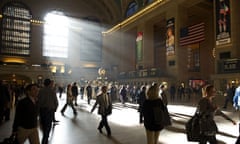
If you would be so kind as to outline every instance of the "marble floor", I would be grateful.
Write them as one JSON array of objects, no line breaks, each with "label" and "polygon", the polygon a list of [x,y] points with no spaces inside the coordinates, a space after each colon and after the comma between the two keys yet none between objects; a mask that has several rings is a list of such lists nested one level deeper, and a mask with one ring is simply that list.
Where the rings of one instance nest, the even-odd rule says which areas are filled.
[{"label": "marble floor", "polygon": [[[66,109],[65,115],[61,115],[60,110],[65,103],[65,99],[63,98],[59,100],[59,107],[56,113],[56,119],[61,121],[53,126],[50,136],[50,144],[146,144],[146,140],[145,131],[143,124],[139,124],[139,114],[137,111],[137,105],[132,104],[128,103],[124,106],[119,103],[114,103],[114,107],[112,115],[108,117],[110,126],[112,131],[112,137],[107,137],[105,129],[104,129],[102,134],[97,131],[97,128],[100,117],[97,113],[97,109],[91,114],[90,111],[94,102],[93,100],[89,106],[85,100],[78,100],[78,106],[76,106],[78,113],[75,117],[70,107]],[[168,108],[172,118],[173,124],[169,127],[161,131],[159,139],[159,144],[177,144],[175,143],[184,144],[190,144],[195,142],[188,142],[186,138],[185,130],[184,126],[186,122],[195,111],[195,107],[191,106],[186,106],[178,104],[169,104]],[[219,134],[216,136],[220,144],[235,144],[235,142],[239,133],[238,130],[238,125],[234,125],[221,117],[215,117],[219,130]],[[12,120],[11,120],[0,125],[0,142],[5,138],[10,136],[11,132]],[[238,113],[231,109],[224,112],[238,122]],[[40,139],[42,136],[41,131],[39,130]]]}]

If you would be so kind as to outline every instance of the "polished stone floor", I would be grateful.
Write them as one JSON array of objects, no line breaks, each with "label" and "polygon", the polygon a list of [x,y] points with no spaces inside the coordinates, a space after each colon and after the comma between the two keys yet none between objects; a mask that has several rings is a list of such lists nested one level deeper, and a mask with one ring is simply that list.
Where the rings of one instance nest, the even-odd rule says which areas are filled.
[{"label": "polished stone floor", "polygon": [[[63,99],[59,99],[59,107],[56,113],[56,119],[60,121],[59,123],[53,126],[51,133],[50,140],[50,144],[146,144],[146,140],[145,131],[143,124],[139,124],[139,114],[137,111],[137,106],[133,104],[128,103],[124,106],[118,102],[114,104],[113,114],[108,117],[110,126],[112,131],[112,137],[107,137],[105,130],[103,130],[103,134],[99,133],[97,130],[98,123],[100,119],[99,115],[97,115],[97,109],[92,113],[89,112],[94,102],[93,100],[89,106],[85,100],[79,100],[77,108],[78,114],[77,116],[74,116],[70,107],[67,108],[64,116],[60,114],[60,110],[65,102],[65,98],[61,98]],[[161,131],[159,139],[159,144],[177,144],[175,143],[184,144],[190,144],[195,142],[188,142],[186,138],[184,126],[185,123],[194,112],[196,107],[190,106],[186,106],[174,103],[176,104],[169,104],[168,108],[172,118],[173,124],[169,127]],[[238,134],[238,125],[234,125],[221,117],[215,117],[220,133],[216,136],[220,144],[234,144],[237,138]],[[0,125],[0,141],[7,137],[11,134],[11,128],[12,122],[11,120]],[[224,112],[238,122],[238,112],[236,112],[232,109],[229,109]],[[40,138],[42,135],[39,129]]]}]

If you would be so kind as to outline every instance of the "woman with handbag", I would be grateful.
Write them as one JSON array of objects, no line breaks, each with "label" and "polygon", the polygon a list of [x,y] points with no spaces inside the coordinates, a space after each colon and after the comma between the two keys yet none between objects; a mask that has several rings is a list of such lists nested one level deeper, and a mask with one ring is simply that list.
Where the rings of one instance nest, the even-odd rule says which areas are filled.
[{"label": "woman with handbag", "polygon": [[218,131],[217,126],[214,120],[214,115],[219,115],[223,117],[227,120],[231,121],[235,126],[236,122],[223,113],[213,102],[213,98],[215,97],[216,93],[216,91],[213,85],[206,85],[203,89],[203,96],[200,100],[198,104],[199,107],[200,121],[200,144],[205,144],[208,142],[211,144],[217,144],[216,134]]},{"label": "woman with handbag", "polygon": [[143,106],[143,111],[144,121],[144,125],[146,132],[147,140],[147,144],[157,144],[160,133],[160,131],[164,128],[163,119],[164,119],[163,116],[164,105],[161,99],[158,94],[159,92],[159,88],[157,84],[154,84],[148,89],[147,94],[147,99],[144,101]]}]

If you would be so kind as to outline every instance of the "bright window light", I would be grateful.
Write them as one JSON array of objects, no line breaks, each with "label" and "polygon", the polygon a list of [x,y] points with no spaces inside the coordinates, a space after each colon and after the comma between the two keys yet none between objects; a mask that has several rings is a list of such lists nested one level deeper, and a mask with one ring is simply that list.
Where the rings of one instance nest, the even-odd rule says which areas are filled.
[{"label": "bright window light", "polygon": [[44,33],[43,44],[43,56],[52,57],[64,58],[68,58],[68,40],[69,30],[68,28],[69,24],[68,19],[67,17],[62,14],[64,13],[53,11],[55,12],[48,13],[45,17]]}]

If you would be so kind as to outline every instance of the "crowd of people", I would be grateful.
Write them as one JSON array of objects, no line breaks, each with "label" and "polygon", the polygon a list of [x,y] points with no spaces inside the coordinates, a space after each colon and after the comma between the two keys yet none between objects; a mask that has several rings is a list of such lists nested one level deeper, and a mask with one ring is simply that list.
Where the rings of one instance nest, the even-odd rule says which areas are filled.
[{"label": "crowd of people", "polygon": [[[18,93],[16,98],[14,104],[9,104],[12,99],[10,88],[2,82],[0,84],[0,122],[6,121],[10,119],[10,105],[16,105],[13,127],[12,128],[12,134],[16,136],[17,140],[21,144],[28,139],[31,144],[40,144],[48,144],[49,135],[53,122],[58,122],[55,118],[55,113],[59,105],[58,100],[57,93],[59,93],[59,99],[62,99],[62,93],[66,92],[66,102],[61,109],[61,113],[63,116],[67,106],[71,106],[74,116],[78,115],[75,107],[78,106],[78,95],[83,100],[85,95],[89,106],[93,97],[95,101],[90,112],[92,113],[98,105],[98,114],[102,117],[97,128],[100,133],[103,133],[102,129],[105,127],[108,136],[111,137],[111,129],[107,117],[112,114],[112,103],[117,102],[121,102],[124,106],[126,102],[131,102],[139,105],[138,112],[139,110],[139,124],[143,123],[146,130],[147,144],[157,144],[161,130],[170,125],[171,125],[171,119],[167,107],[169,101],[167,95],[169,95],[170,101],[173,102],[177,100],[182,100],[183,98],[190,99],[192,95],[188,96],[194,91],[189,91],[181,84],[176,91],[175,85],[172,85],[168,88],[166,84],[159,84],[155,83],[151,84],[138,86],[120,85],[121,86],[113,85],[92,86],[90,82],[84,86],[80,86],[75,82],[67,85],[66,89],[62,86],[55,84],[53,80],[49,79],[45,79],[42,87],[36,84],[29,84],[17,91]],[[217,126],[213,119],[215,114],[218,114],[229,120],[234,124],[236,124],[236,122],[223,113],[220,108],[216,105],[212,101],[216,94],[216,90],[213,85],[206,85],[201,88],[201,97],[199,97],[198,107],[199,111],[209,118],[215,127],[214,129],[217,133]],[[240,104],[238,98],[240,95],[240,86],[234,89],[228,83],[224,96],[226,96],[226,100],[222,108],[227,108],[228,101],[239,110]],[[211,134],[203,134],[200,144],[205,144],[209,142],[212,144],[216,144],[217,142],[215,135],[216,133]],[[37,128],[40,127],[43,135],[41,140],[40,140]]]}]

